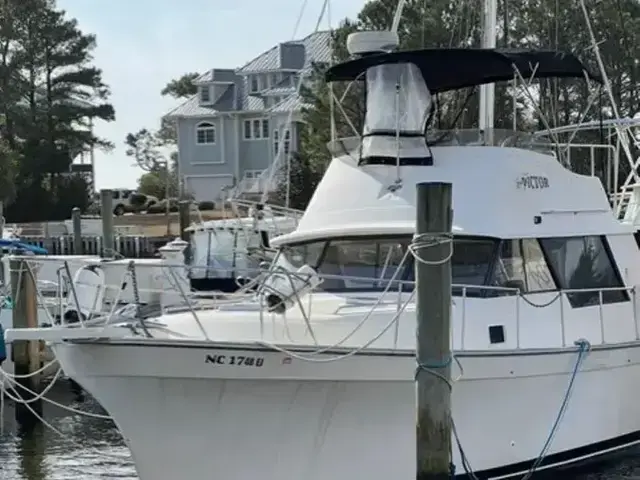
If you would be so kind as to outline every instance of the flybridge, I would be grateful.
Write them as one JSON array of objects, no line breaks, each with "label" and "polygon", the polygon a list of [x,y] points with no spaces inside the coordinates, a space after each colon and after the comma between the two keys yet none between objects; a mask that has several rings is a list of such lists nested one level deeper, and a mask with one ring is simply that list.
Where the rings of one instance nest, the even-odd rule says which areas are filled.
[{"label": "flybridge", "polygon": [[[429,123],[433,117],[435,108],[432,95],[443,92],[495,82],[513,80],[516,75],[522,78],[585,78],[598,82],[602,81],[600,77],[590,72],[580,60],[572,54],[549,51],[518,51],[494,49],[426,49],[422,50],[367,54],[332,67],[326,73],[327,82],[366,80],[366,112],[360,148],[359,165],[369,164],[407,166],[433,166],[433,155],[425,137]],[[530,188],[547,188],[533,178],[524,183]],[[485,131],[482,135],[491,139],[493,131]]]}]

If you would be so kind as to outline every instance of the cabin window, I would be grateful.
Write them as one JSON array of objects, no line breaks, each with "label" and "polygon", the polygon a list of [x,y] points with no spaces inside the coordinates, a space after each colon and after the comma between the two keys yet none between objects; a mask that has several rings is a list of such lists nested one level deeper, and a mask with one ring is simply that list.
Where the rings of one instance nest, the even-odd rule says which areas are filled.
[{"label": "cabin window", "polygon": [[[278,263],[282,266],[295,269],[307,264],[315,269],[325,279],[319,288],[328,291],[363,290],[384,290],[400,265],[411,240],[411,235],[383,238],[337,239],[283,247]],[[453,295],[461,295],[461,284],[467,287],[466,296],[478,296],[486,289],[481,287],[487,284],[495,258],[498,242],[494,239],[459,237],[454,240],[454,253],[452,259],[452,283],[459,285],[453,288]],[[396,277],[397,281],[414,282],[414,263],[413,258],[410,254]],[[413,290],[413,284],[403,283],[403,290]],[[396,290],[399,284],[389,287]]]},{"label": "cabin window", "polygon": [[516,288],[523,292],[536,292],[557,290],[557,288],[537,239],[511,239],[501,241],[500,250],[494,271],[492,284],[497,287]]},{"label": "cabin window", "polygon": [[[588,236],[584,237],[564,237],[540,239],[540,243],[561,289],[566,290],[584,290],[579,292],[568,292],[567,297],[574,308],[598,305],[600,301],[600,291],[602,291],[602,302],[606,304],[626,301],[629,299],[628,292],[622,289],[623,283],[613,261],[605,238],[601,236]],[[603,290],[617,287],[620,290]]]}]

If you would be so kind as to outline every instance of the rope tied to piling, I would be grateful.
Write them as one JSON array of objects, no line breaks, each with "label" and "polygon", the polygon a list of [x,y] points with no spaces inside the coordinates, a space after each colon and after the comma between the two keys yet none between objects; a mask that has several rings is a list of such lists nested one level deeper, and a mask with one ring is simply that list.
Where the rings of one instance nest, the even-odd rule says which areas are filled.
[{"label": "rope tied to piling", "polygon": [[[453,256],[454,251],[453,240],[453,234],[450,232],[444,232],[440,233],[434,233],[414,234],[412,241],[409,245],[408,248],[415,260],[423,264],[434,266],[442,265],[450,261]],[[449,252],[443,259],[437,260],[426,260],[419,255],[421,251],[435,246],[439,246],[443,244],[449,244]]]}]

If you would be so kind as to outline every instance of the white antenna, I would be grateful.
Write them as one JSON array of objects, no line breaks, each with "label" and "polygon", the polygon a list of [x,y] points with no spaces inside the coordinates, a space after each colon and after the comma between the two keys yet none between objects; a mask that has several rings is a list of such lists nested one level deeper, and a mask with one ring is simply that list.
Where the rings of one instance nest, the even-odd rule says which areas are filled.
[{"label": "white antenna", "polygon": [[[491,144],[494,125],[495,97],[495,83],[480,85],[479,123],[479,127],[484,133],[485,140]],[[497,6],[497,0],[484,0],[484,10],[483,33],[482,48],[496,48],[496,42]]]}]

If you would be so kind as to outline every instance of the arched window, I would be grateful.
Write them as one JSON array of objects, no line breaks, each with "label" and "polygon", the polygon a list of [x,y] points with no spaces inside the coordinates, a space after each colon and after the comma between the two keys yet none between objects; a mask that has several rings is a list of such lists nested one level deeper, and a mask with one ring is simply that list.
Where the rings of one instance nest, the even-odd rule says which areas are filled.
[{"label": "arched window", "polygon": [[197,125],[196,130],[196,144],[215,144],[216,139],[215,136],[216,132],[215,127],[216,126],[209,122],[202,122]]}]

